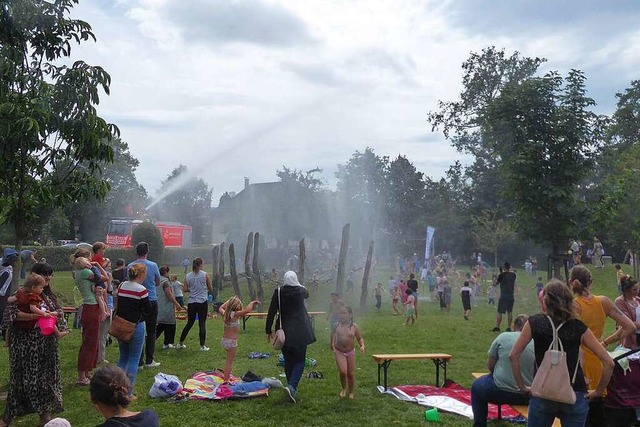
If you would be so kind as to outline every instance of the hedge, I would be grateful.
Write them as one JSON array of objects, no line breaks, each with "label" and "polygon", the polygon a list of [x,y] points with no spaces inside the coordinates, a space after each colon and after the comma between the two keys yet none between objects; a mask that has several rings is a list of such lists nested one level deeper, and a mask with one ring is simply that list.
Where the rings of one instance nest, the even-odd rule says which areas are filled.
[{"label": "hedge", "polygon": [[[179,248],[165,248],[163,256],[161,260],[149,259],[160,264],[168,264],[173,266],[180,265],[183,259],[187,258],[191,260],[196,257],[201,257],[205,262],[205,268],[211,271],[212,247],[207,246],[205,247]],[[72,269],[69,263],[69,257],[75,252],[75,248],[55,246],[23,246],[23,249],[28,249],[37,251],[35,256],[39,260],[44,257],[49,264],[57,271],[68,271]],[[119,258],[123,258],[128,263],[136,259],[135,248],[107,248],[105,256],[111,260],[115,269],[115,261]]]}]

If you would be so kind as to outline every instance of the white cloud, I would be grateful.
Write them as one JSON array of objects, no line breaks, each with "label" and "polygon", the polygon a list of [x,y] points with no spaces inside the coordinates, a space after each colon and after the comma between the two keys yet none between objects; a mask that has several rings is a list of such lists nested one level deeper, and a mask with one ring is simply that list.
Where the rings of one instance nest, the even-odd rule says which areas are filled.
[{"label": "white cloud", "polygon": [[[276,180],[275,170],[284,166],[305,170],[320,166],[330,184],[337,164],[346,162],[355,151],[370,146],[380,155],[405,155],[425,174],[439,178],[460,155],[437,134],[431,134],[426,118],[439,100],[455,100],[461,88],[461,65],[470,53],[491,45],[519,51],[526,55],[547,57],[549,69],[581,68],[608,79],[597,88],[596,96],[612,105],[614,91],[624,89],[640,65],[636,49],[640,36],[618,5],[605,14],[591,3],[569,2],[585,9],[572,20],[559,23],[552,10],[541,9],[528,0],[521,0],[520,8],[491,1],[475,7],[472,2],[408,0],[222,0],[218,1],[120,0],[114,3],[82,1],[72,14],[91,22],[99,42],[75,49],[76,56],[102,66],[113,76],[112,95],[101,100],[100,113],[120,126],[123,136],[140,162],[138,178],[152,196],[172,169],[183,163],[214,187],[215,198],[227,190],[240,191],[244,175],[255,182]],[[609,32],[597,31],[598,38],[585,38],[594,17],[607,16]],[[535,6],[536,14],[525,12]]]}]

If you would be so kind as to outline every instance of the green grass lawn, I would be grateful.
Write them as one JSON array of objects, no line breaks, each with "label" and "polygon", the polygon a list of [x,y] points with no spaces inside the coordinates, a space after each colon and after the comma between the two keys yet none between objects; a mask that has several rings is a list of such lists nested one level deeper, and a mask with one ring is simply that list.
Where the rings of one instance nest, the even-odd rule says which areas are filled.
[{"label": "green grass lawn", "polygon": [[[329,349],[329,332],[326,318],[318,318],[316,322],[317,342],[308,348],[308,355],[317,360],[317,366],[310,369],[320,371],[325,375],[323,380],[303,378],[299,387],[298,404],[284,403],[282,390],[274,390],[269,397],[217,402],[194,401],[171,403],[148,398],[147,393],[157,372],[176,374],[184,382],[193,372],[224,367],[225,353],[219,343],[222,330],[220,318],[207,321],[207,343],[211,351],[199,352],[197,324],[192,330],[186,342],[188,349],[163,351],[159,339],[155,358],[162,364],[159,368],[140,371],[135,389],[140,399],[132,405],[133,411],[151,407],[158,412],[163,426],[212,426],[220,424],[266,426],[308,426],[361,425],[376,426],[429,424],[424,420],[424,408],[377,392],[377,367],[370,355],[377,353],[408,353],[443,352],[453,355],[448,371],[448,377],[467,387],[471,386],[470,372],[485,371],[486,351],[497,334],[489,331],[495,326],[495,307],[487,306],[484,295],[479,300],[478,307],[473,308],[470,322],[463,319],[460,298],[454,289],[453,307],[449,315],[440,311],[437,304],[420,300],[418,321],[412,326],[402,326],[402,316],[392,316],[390,300],[385,294],[382,310],[378,311],[373,305],[370,290],[369,309],[363,312],[355,308],[360,295],[348,295],[343,299],[353,306],[366,343],[366,355],[357,354],[356,395],[353,401],[339,399],[340,384],[333,356]],[[75,330],[60,342],[65,411],[62,415],[75,426],[92,426],[102,421],[90,402],[87,389],[76,387],[76,363],[81,334],[79,330]],[[239,350],[233,372],[239,376],[250,370],[262,376],[278,376],[283,370],[276,366],[277,357],[264,337],[264,319],[250,319],[239,340]],[[429,361],[392,362],[389,372],[389,385],[420,384],[434,384],[436,367]],[[519,292],[513,314],[539,312],[539,307],[533,287],[537,277],[525,276],[524,271],[518,271]],[[614,268],[609,266],[602,271],[594,270],[594,292],[612,297],[616,296]],[[55,273],[52,283],[56,291],[67,301],[72,301],[72,281],[68,272]],[[308,310],[327,310],[329,289],[325,288],[310,297]],[[459,416],[442,414],[440,424],[447,426],[469,426],[471,421]],[[7,350],[3,347],[0,351],[0,383],[6,383],[9,371]],[[272,352],[272,358],[255,360],[248,359],[247,354],[252,351]],[[15,426],[37,425],[37,415],[19,418]],[[107,348],[107,359],[115,363],[119,357],[116,345]],[[386,286],[387,274],[383,271],[376,277]],[[186,322],[178,321],[178,335]],[[226,298],[231,292],[228,286],[222,294]],[[607,332],[613,329],[613,322],[608,321]],[[273,289],[267,285],[265,292],[270,296]],[[507,426],[512,424],[504,422],[493,425]],[[623,266],[624,271],[632,271],[628,266]]]}]

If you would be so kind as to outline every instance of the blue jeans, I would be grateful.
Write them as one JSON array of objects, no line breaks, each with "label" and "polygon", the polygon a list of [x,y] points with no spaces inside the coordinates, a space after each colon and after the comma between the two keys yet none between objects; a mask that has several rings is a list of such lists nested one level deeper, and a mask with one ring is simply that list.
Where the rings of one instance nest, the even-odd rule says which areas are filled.
[{"label": "blue jeans", "polygon": [[488,403],[500,404],[527,405],[529,398],[525,394],[508,391],[501,389],[496,386],[492,375],[486,375],[475,380],[472,385],[471,390],[471,402],[474,418],[474,427],[487,427],[488,407]]},{"label": "blue jeans", "polygon": [[131,384],[130,394],[132,395],[138,370],[138,363],[141,356],[145,340],[146,329],[144,321],[137,324],[132,337],[130,341],[126,343],[121,341],[118,342],[119,350],[119,360],[117,366],[124,370],[126,372]]},{"label": "blue jeans", "polygon": [[284,369],[288,385],[292,387],[296,391],[304,370],[306,357],[306,346],[296,347],[288,347],[285,345],[282,350],[285,362]]},{"label": "blue jeans", "polygon": [[562,427],[583,427],[587,419],[589,408],[589,403],[586,397],[586,393],[581,391],[576,391],[576,401],[573,405],[556,402],[531,396],[529,406],[528,427],[551,427],[555,417],[560,419]]}]

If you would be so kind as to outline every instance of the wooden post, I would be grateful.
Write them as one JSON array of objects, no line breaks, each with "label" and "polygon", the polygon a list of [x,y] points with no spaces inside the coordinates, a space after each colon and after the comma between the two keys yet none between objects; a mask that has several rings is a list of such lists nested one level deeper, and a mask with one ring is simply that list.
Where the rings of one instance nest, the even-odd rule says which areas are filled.
[{"label": "wooden post", "polygon": [[239,287],[236,268],[235,249],[234,245],[232,242],[229,246],[229,264],[231,279],[232,286],[234,290],[235,295],[239,298],[241,298],[241,292]]},{"label": "wooden post", "polygon": [[218,272],[219,261],[220,247],[219,245],[215,245],[212,250],[212,273],[213,289],[214,299],[219,295],[221,288],[220,280]]},{"label": "wooden post", "polygon": [[366,262],[362,280],[361,292],[360,303],[360,308],[365,310],[368,294],[368,284],[373,253],[374,247],[374,241],[372,240],[369,245],[369,247]]},{"label": "wooden post", "polygon": [[221,290],[224,286],[225,264],[224,256],[225,254],[226,243],[222,242],[220,245],[218,264],[218,269],[220,280],[220,288]]},{"label": "wooden post", "polygon": [[253,250],[253,261],[252,265],[253,275],[253,281],[255,282],[257,290],[257,299],[262,302],[264,302],[264,291],[262,287],[259,265],[259,234],[257,231],[254,235]]},{"label": "wooden post", "polygon": [[344,287],[345,279],[345,265],[348,253],[349,243],[350,224],[344,224],[342,231],[342,237],[338,264],[338,268],[336,280],[336,292],[342,297]]},{"label": "wooden post", "polygon": [[304,237],[300,240],[299,247],[299,260],[298,277],[299,283],[303,285],[304,287],[305,265],[306,256],[305,247],[305,239]]},{"label": "wooden post", "polygon": [[248,289],[251,301],[256,300],[256,292],[252,282],[251,261],[252,257],[253,247],[254,233],[250,232],[248,235],[245,253],[244,264],[244,270],[247,281]]}]

